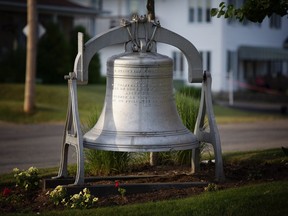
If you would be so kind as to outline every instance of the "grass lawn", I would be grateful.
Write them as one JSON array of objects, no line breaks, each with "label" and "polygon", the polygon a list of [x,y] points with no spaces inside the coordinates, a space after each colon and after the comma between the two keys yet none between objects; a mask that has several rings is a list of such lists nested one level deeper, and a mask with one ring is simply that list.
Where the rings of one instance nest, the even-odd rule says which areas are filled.
[{"label": "grass lawn", "polygon": [[[0,93],[0,121],[4,121],[18,123],[29,123],[52,122],[64,122],[66,114],[68,95],[68,89],[66,85],[36,85],[36,109],[35,113],[28,115],[23,113],[24,84],[1,84]],[[105,85],[88,85],[86,86],[78,86],[78,101],[80,118],[83,123],[86,123],[94,112],[101,112],[105,95]],[[263,120],[267,120],[283,118],[283,116],[271,114],[257,114],[254,112],[250,112],[233,109],[226,107],[215,105],[214,108],[216,119],[218,123],[245,122],[249,122]]]},{"label": "grass lawn", "polygon": [[[36,112],[30,115],[26,115],[23,111],[24,89],[24,85],[20,84],[1,84],[0,93],[0,120],[5,121],[19,123],[29,123],[52,122],[64,122],[65,120],[68,100],[68,87],[65,85],[36,85]],[[84,122],[88,120],[90,115],[97,110],[101,111],[103,104],[105,93],[105,86],[86,85],[88,86],[78,86],[78,99],[80,119]]]}]

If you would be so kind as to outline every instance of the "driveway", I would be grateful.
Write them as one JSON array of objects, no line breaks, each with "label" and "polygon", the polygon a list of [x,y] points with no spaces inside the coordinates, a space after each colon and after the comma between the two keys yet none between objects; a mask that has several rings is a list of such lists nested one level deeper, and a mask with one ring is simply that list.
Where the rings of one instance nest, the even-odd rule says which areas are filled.
[{"label": "driveway", "polygon": [[[64,124],[36,124],[20,125],[0,122],[0,173],[10,172],[9,171],[16,167],[20,169],[26,169],[31,166],[35,166],[39,168],[50,167],[56,167],[59,165],[61,144]],[[284,146],[288,147],[288,119],[284,120],[280,120],[263,122],[228,124],[218,125],[222,143],[222,148],[223,152],[236,151],[243,151],[273,148]],[[75,161],[75,155],[73,155],[73,151],[70,152],[70,162]]]}]

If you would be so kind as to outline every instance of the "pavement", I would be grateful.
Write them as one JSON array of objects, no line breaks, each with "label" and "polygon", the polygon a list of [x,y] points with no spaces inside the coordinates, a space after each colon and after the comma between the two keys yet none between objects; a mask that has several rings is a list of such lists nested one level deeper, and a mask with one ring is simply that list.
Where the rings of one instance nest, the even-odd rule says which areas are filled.
[{"label": "pavement", "polygon": [[[33,165],[38,168],[53,167],[58,167],[60,159],[60,152],[63,135],[64,123],[50,124],[16,124],[0,122],[0,173],[10,172],[13,168],[26,169]],[[288,118],[281,120],[265,121],[261,122],[243,123],[218,125],[222,144],[222,150],[223,152],[255,150],[273,148],[288,147]],[[76,160],[73,151],[70,151],[69,162],[71,163]]]}]

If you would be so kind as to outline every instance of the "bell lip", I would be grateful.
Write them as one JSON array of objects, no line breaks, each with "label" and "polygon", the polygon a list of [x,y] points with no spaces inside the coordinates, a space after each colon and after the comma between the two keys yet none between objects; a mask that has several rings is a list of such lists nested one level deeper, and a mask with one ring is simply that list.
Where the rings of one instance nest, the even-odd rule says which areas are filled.
[{"label": "bell lip", "polygon": [[200,144],[198,138],[190,131],[186,128],[176,131],[162,131],[157,133],[155,132],[144,133],[134,132],[127,132],[121,133],[114,131],[107,133],[103,132],[98,134],[94,133],[91,133],[93,130],[87,133],[83,137],[83,143],[84,147],[94,149],[111,151],[134,152],[157,152],[185,150],[199,148]]},{"label": "bell lip", "polygon": [[127,152],[168,152],[186,150],[190,150],[195,149],[200,147],[200,144],[198,140],[196,140],[193,142],[169,145],[165,144],[160,145],[158,144],[152,145],[154,144],[144,145],[128,145],[130,144],[122,145],[108,144],[98,143],[86,141],[84,143],[84,147],[89,149],[102,150],[106,151]]}]

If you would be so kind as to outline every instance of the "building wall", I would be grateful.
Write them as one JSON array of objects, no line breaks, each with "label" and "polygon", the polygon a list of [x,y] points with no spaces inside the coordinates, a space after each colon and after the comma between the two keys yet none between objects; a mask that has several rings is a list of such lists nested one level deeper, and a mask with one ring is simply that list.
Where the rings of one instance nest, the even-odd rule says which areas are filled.
[{"label": "building wall", "polygon": [[[206,0],[201,1],[195,0],[155,0],[155,11],[157,19],[161,22],[161,26],[175,32],[188,39],[201,52],[205,54],[210,53],[210,70],[213,79],[212,90],[215,92],[228,91],[228,78],[227,55],[228,51],[237,51],[238,47],[242,45],[270,47],[283,47],[283,42],[288,36],[288,21],[287,17],[282,18],[282,29],[271,29],[269,26],[269,20],[267,17],[261,25],[255,24],[247,25],[243,26],[237,22],[230,24],[225,18],[211,18],[211,22],[189,22],[189,8],[192,3],[197,6],[198,2],[206,2]],[[137,7],[137,1],[142,15],[145,8],[144,0],[121,0],[117,1],[111,0],[105,0],[103,3],[103,10],[110,11],[110,13],[102,16],[96,20],[96,33],[100,33],[106,31],[112,26],[118,25],[122,17],[129,17],[133,8]],[[108,47],[100,51],[102,70],[102,74],[106,74],[106,60],[111,55],[123,52],[123,46]],[[173,52],[179,52],[178,49],[168,45],[158,44],[158,52],[173,57]],[[187,80],[187,64],[185,64],[183,73],[175,73],[175,78]],[[217,7],[222,0],[210,0],[211,7]],[[205,59],[203,69],[209,69]],[[237,78],[243,79],[243,74],[238,74]],[[242,66],[240,65],[236,67],[241,70]],[[234,77],[236,78],[236,72],[234,72]]]}]

